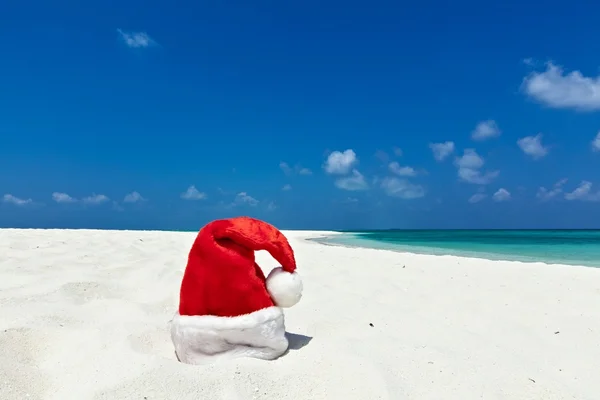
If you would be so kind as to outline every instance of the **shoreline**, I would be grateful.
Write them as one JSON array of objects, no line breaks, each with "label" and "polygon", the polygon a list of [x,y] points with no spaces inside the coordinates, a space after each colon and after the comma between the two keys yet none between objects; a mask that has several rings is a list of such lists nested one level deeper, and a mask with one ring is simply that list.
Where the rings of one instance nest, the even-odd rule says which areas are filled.
[{"label": "shoreline", "polygon": [[[544,261],[540,260],[522,260],[506,259],[502,258],[502,254],[498,254],[498,258],[488,258],[484,256],[459,255],[451,254],[433,254],[425,252],[420,252],[408,251],[400,249],[371,247],[366,245],[356,244],[350,244],[331,242],[327,242],[327,237],[342,235],[352,235],[354,232],[322,230],[281,230],[284,234],[288,233],[309,243],[316,243],[323,246],[337,247],[349,249],[357,249],[372,250],[390,252],[403,255],[421,257],[434,257],[443,259],[458,260],[463,259],[468,260],[481,261],[514,263],[520,265],[555,266],[574,268],[585,268],[600,269],[600,266],[587,265],[583,264],[570,264]],[[189,235],[190,234],[196,235],[198,231],[140,230],[112,230],[81,228],[72,229],[50,228],[0,228],[0,238],[3,232],[16,233],[22,232],[27,233],[45,232],[56,233],[63,232],[67,233],[71,232],[81,234],[93,234],[109,232],[132,234],[140,233],[145,234],[159,234],[163,233]]]},{"label": "shoreline", "polygon": [[[480,260],[492,262],[501,262],[522,264],[529,265],[535,265],[540,264],[544,266],[554,266],[574,268],[585,268],[600,269],[600,266],[580,264],[570,264],[544,261],[540,260],[518,260],[501,258],[503,254],[497,254],[499,258],[488,258],[483,255],[479,256],[447,254],[432,254],[425,252],[422,253],[391,248],[386,248],[370,247],[366,245],[356,244],[347,244],[343,243],[327,242],[326,239],[329,236],[352,234],[351,232],[333,232],[332,234],[322,235],[314,237],[306,237],[304,240],[326,246],[339,247],[350,249],[359,249],[385,251],[401,254],[413,256],[432,257]],[[297,231],[288,231],[292,233]]]}]

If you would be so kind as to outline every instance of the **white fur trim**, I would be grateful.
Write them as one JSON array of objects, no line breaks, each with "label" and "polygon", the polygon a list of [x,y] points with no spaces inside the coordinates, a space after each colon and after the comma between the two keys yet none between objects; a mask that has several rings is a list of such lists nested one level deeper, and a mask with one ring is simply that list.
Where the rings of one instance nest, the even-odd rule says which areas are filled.
[{"label": "white fur trim", "polygon": [[286,308],[291,307],[299,302],[302,296],[303,286],[302,280],[296,272],[290,273],[279,267],[272,270],[266,280],[266,288],[274,302],[277,306]]},{"label": "white fur trim", "polygon": [[270,307],[245,315],[234,317],[202,316],[183,316],[176,312],[171,325],[171,336],[175,349],[175,353],[181,362],[189,364],[205,364],[223,358],[250,357],[268,360],[277,358],[287,350],[289,344],[285,334],[284,315],[282,310],[278,307]]}]

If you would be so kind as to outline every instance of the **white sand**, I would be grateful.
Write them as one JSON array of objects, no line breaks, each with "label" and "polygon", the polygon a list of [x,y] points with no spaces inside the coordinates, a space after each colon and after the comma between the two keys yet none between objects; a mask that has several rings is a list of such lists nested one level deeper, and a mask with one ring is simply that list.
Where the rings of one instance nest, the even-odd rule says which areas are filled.
[{"label": "white sand", "polygon": [[[201,367],[176,362],[167,325],[176,309],[180,281],[194,233],[42,230],[0,230],[0,400],[46,399],[146,399],[150,400],[217,399],[413,399],[417,400],[480,399],[598,400],[600,396],[600,269],[403,254],[386,251],[326,246],[304,240],[312,232],[285,232],[294,247],[306,294],[298,305],[286,311],[287,330],[292,333],[293,350],[277,361],[242,359]],[[263,251],[257,259],[267,271],[276,263]]]}]

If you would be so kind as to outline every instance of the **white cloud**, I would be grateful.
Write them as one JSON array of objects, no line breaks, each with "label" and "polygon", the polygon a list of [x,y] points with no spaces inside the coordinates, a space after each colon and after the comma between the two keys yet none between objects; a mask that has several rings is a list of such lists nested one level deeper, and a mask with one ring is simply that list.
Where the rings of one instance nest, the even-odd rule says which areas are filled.
[{"label": "white cloud", "polygon": [[484,159],[480,156],[477,153],[474,149],[468,149],[464,150],[462,157],[457,157],[455,162],[458,167],[461,168],[480,169],[484,164]]},{"label": "white cloud", "polygon": [[290,167],[288,163],[284,162],[280,162],[279,166],[286,175],[292,175],[296,173],[300,175],[312,175],[312,171],[310,169],[299,166],[301,165],[296,165],[294,168]]},{"label": "white cloud", "polygon": [[440,162],[446,159],[449,155],[453,153],[455,149],[455,144],[451,141],[447,141],[442,143],[430,143],[429,146],[433,153],[434,157],[436,161]]},{"label": "white cloud", "polygon": [[341,175],[349,173],[352,169],[358,162],[357,157],[355,153],[352,149],[348,149],[343,152],[338,151],[334,151],[330,153],[324,165],[325,171],[329,174],[336,174]]},{"label": "white cloud", "polygon": [[478,123],[476,127],[471,134],[471,138],[474,140],[481,141],[492,138],[500,136],[501,132],[497,124],[494,120],[487,120]]},{"label": "white cloud", "polygon": [[576,70],[569,73],[565,74],[562,68],[552,63],[548,63],[545,71],[541,72],[533,72],[523,79],[522,88],[527,95],[539,102],[553,108],[567,108],[583,111],[595,111],[600,110],[600,76],[594,77],[585,77],[581,72]]},{"label": "white cloud", "polygon": [[202,192],[199,192],[195,186],[191,184],[184,193],[182,193],[180,197],[183,199],[188,200],[201,200],[206,198],[206,194]]},{"label": "white cloud", "polygon": [[388,196],[400,198],[405,199],[413,199],[422,197],[426,194],[423,186],[411,183],[408,180],[394,177],[387,177],[382,180],[381,185],[384,191]]},{"label": "white cloud", "polygon": [[555,197],[559,194],[563,192],[563,186],[566,184],[567,180],[566,178],[560,180],[553,185],[552,189],[549,190],[544,187],[540,187],[536,193],[536,197],[544,201],[549,200]]},{"label": "white cloud", "polygon": [[245,192],[241,192],[236,195],[235,201],[234,199],[234,204],[238,205],[243,204],[247,204],[251,206],[256,206],[259,202],[258,200],[249,195]]},{"label": "white cloud", "polygon": [[368,190],[369,186],[366,181],[364,177],[358,170],[354,169],[351,175],[346,177],[338,178],[335,182],[335,186],[341,189],[351,191],[355,191]]},{"label": "white cloud", "polygon": [[600,201],[600,191],[594,192],[591,191],[592,187],[592,183],[588,181],[582,181],[578,187],[572,192],[564,195],[565,199],[571,201],[575,200],[586,201]]},{"label": "white cloud", "polygon": [[[106,195],[100,194],[95,194],[95,193],[90,196],[81,199],[81,202],[88,205],[97,205],[108,202],[110,199]],[[57,203],[65,204],[78,202],[79,200],[71,196],[66,193],[54,192],[52,195],[52,199]]]},{"label": "white cloud", "polygon": [[493,197],[492,197],[494,201],[499,202],[507,201],[510,200],[511,196],[510,192],[503,188],[498,189],[494,194]]},{"label": "white cloud", "polygon": [[411,167],[406,166],[402,167],[400,166],[398,162],[391,162],[388,166],[389,170],[392,172],[397,175],[402,176],[412,177],[417,175],[416,171]]},{"label": "white cloud", "polygon": [[132,203],[139,202],[147,200],[141,196],[137,191],[135,191],[130,193],[125,196],[123,202],[128,203]]},{"label": "white cloud", "polygon": [[542,144],[542,140],[543,134],[539,133],[534,136],[529,136],[518,139],[517,144],[520,148],[525,154],[531,156],[535,160],[541,159],[548,154],[548,147]]},{"label": "white cloud", "polygon": [[282,189],[284,191],[288,191],[292,189],[292,186],[289,184],[287,184],[283,186]]},{"label": "white cloud", "polygon": [[470,203],[477,203],[485,199],[488,196],[484,193],[477,193],[473,195],[468,199],[469,204]]},{"label": "white cloud", "polygon": [[484,173],[480,170],[484,165],[484,159],[476,153],[475,149],[465,149],[462,157],[456,157],[455,164],[458,169],[458,176],[460,180],[470,183],[483,185],[488,184],[499,175],[499,171],[488,171]]},{"label": "white cloud", "polygon": [[54,192],[52,195],[52,199],[57,203],[72,203],[77,202],[77,199],[72,197],[66,193]]},{"label": "white cloud", "polygon": [[268,203],[267,208],[268,211],[273,211],[278,208],[277,207],[276,203],[271,201],[271,202]]},{"label": "white cloud", "polygon": [[599,131],[592,141],[591,144],[592,150],[595,152],[599,152],[600,150],[600,131]]},{"label": "white cloud", "polygon": [[90,196],[86,197],[81,200],[85,204],[96,205],[104,203],[110,200],[108,197],[102,194],[93,194]]},{"label": "white cloud", "polygon": [[468,168],[459,168],[458,173],[459,179],[468,183],[485,185],[488,184],[499,175],[499,171],[490,171],[483,173],[479,170]]},{"label": "white cloud", "polygon": [[154,40],[149,37],[147,33],[143,32],[126,32],[118,28],[117,31],[124,42],[128,47],[133,48],[146,48],[155,44]]},{"label": "white cloud", "polygon": [[402,156],[403,154],[403,150],[401,148],[397,147],[393,147],[394,154],[398,157]]},{"label": "white cloud", "polygon": [[26,199],[22,199],[15,196],[11,194],[5,194],[3,197],[3,202],[13,204],[19,206],[23,206],[34,203],[32,202],[34,201],[30,198]]}]

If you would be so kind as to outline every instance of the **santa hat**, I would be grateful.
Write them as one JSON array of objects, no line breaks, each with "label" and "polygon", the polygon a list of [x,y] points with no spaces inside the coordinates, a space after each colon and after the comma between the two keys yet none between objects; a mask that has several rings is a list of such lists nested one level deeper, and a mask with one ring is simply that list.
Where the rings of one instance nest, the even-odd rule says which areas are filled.
[{"label": "santa hat", "polygon": [[[263,221],[247,217],[240,217],[213,221],[201,229],[191,249],[181,285],[179,308],[171,324],[171,336],[178,359],[182,362],[190,364],[201,364],[213,361],[218,358],[245,356],[266,359],[276,359],[288,349],[288,343],[285,333],[284,316],[281,307],[291,307],[300,300],[303,288],[301,279],[297,273],[294,253],[285,236],[273,226]],[[272,270],[266,279],[253,254],[258,250],[267,250],[281,266]]]}]

